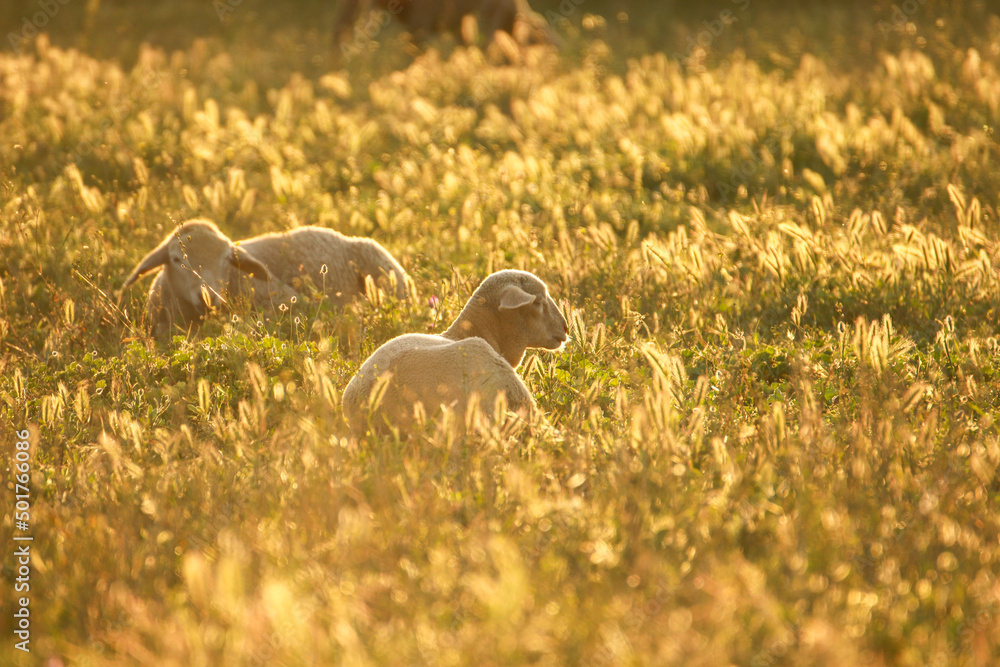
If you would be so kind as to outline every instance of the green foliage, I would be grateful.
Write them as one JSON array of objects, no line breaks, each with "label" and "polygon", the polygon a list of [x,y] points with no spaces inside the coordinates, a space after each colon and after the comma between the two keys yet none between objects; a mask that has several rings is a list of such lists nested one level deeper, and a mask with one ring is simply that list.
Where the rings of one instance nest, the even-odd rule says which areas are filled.
[{"label": "green foliage", "polygon": [[[988,16],[973,31],[928,2],[912,35],[904,24],[877,42],[877,18],[853,14],[875,66],[862,68],[831,35],[793,60],[780,48],[796,37],[780,14],[755,5],[722,39],[746,43],[724,61],[713,46],[694,63],[655,53],[632,58],[622,29],[582,10],[568,19],[566,51],[457,48],[445,39],[412,56],[388,37],[370,52],[318,72],[293,51],[247,49],[247,34],[196,41],[174,51],[136,46],[135,64],[55,47],[43,35],[20,54],[0,51],[0,439],[27,426],[32,441],[32,619],[37,655],[57,654],[79,664],[901,664],[991,664],[999,659],[1000,466],[1000,368],[996,142],[991,125],[1000,104],[1000,19]],[[440,332],[454,319],[481,278],[499,268],[531,269],[545,280],[570,321],[571,340],[561,352],[531,351],[519,370],[547,417],[516,433],[489,428],[459,438],[434,423],[411,439],[351,439],[339,397],[358,366],[380,343],[403,332]],[[340,311],[312,295],[271,319],[243,308],[211,318],[195,336],[149,341],[138,324],[144,290],[118,291],[128,270],[177,223],[193,216],[210,217],[235,239],[306,223],[372,236],[394,253],[414,278],[417,298],[402,303],[377,293]],[[817,25],[845,20],[841,9],[812,7]],[[11,545],[13,518],[0,519],[0,542]],[[0,488],[12,498],[11,470],[3,464]],[[6,642],[0,652],[7,663],[23,659]]]}]

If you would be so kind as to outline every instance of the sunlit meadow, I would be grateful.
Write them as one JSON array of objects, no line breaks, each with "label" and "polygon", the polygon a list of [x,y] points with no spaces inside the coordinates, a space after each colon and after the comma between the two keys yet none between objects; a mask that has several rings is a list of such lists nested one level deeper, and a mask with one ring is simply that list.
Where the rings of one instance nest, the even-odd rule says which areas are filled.
[{"label": "sunlit meadow", "polygon": [[[409,46],[391,29],[359,54],[339,54],[322,30],[304,35],[298,52],[285,26],[266,43],[232,4],[226,32],[168,47],[123,42],[120,58],[93,24],[124,8],[96,9],[81,48],[42,35],[0,53],[0,491],[13,506],[14,431],[31,431],[31,655],[14,649],[14,513],[2,516],[0,663],[238,665],[388,664],[497,665],[992,665],[1000,661],[1000,436],[1000,240],[1000,174],[994,124],[1000,113],[1000,20],[970,2],[968,13],[914,0],[901,6],[799,9],[732,3],[739,20],[699,49],[685,39],[710,28],[690,9],[673,42],[629,41],[642,16],[583,6],[554,21],[562,48],[520,47],[509,41],[466,50],[447,38]],[[531,351],[520,371],[545,416],[517,434],[488,428],[459,437],[433,424],[409,439],[350,438],[339,395],[366,356],[395,334],[444,330],[484,275],[502,268],[527,269],[543,278],[570,321],[571,340],[562,352]],[[177,223],[195,216],[211,218],[234,239],[311,223],[376,238],[412,275],[418,298],[404,302],[376,293],[341,311],[315,297],[271,318],[245,309],[217,315],[192,336],[152,341],[141,326],[147,282],[121,293],[127,272]]]}]

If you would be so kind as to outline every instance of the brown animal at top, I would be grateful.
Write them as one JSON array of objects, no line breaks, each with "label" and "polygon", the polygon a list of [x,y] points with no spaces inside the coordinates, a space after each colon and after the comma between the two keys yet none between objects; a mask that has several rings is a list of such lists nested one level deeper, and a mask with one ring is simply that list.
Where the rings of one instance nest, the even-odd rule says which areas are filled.
[{"label": "brown animal at top", "polygon": [[[544,17],[531,10],[527,0],[344,0],[335,28],[335,34],[344,48],[350,48],[350,43],[374,38],[393,16],[400,21],[418,39],[433,33],[450,32],[457,35],[461,34],[463,18],[467,16],[474,16],[481,32],[491,40],[496,31],[501,30],[513,35],[518,21],[526,21],[529,27],[529,40],[535,42],[554,43],[555,39]],[[352,27],[357,34],[352,38]]]}]

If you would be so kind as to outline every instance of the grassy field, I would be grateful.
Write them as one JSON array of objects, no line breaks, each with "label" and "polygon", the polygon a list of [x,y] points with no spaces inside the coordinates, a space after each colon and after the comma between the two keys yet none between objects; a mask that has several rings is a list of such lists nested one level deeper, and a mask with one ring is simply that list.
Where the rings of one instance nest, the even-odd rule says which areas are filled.
[{"label": "grassy field", "polygon": [[[459,49],[446,39],[415,50],[390,29],[370,49],[346,59],[329,48],[329,12],[313,27],[260,20],[249,0],[195,38],[165,3],[134,36],[111,27],[132,11],[126,3],[69,3],[64,10],[84,26],[76,37],[53,17],[51,33],[0,51],[0,502],[15,507],[17,430],[29,429],[30,529],[17,529],[13,511],[2,518],[1,664],[296,665],[992,665],[1000,661],[1000,338],[1000,173],[994,123],[1000,113],[1000,21],[978,3],[907,3],[797,8],[737,1],[685,12],[684,21],[584,4],[556,23],[563,49]],[[520,371],[548,419],[515,435],[488,429],[456,439],[432,427],[408,440],[350,439],[339,395],[366,355],[395,334],[443,331],[484,276],[501,268],[530,269],[545,280],[570,321],[571,341],[560,353],[530,352]],[[208,216],[234,239],[309,223],[374,237],[413,275],[419,299],[371,298],[342,311],[315,300],[272,321],[245,310],[212,318],[192,337],[150,341],[139,324],[148,283],[118,294],[127,272],[178,222]],[[15,649],[17,564],[13,536],[30,535],[30,655]],[[713,32],[723,10],[739,19]]]}]

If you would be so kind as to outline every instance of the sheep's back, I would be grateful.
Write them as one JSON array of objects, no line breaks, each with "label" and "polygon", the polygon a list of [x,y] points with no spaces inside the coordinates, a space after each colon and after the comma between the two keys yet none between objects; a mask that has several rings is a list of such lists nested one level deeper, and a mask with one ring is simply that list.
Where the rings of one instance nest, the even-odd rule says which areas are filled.
[{"label": "sheep's back", "polygon": [[330,229],[308,226],[283,233],[266,235],[241,242],[241,246],[269,268],[274,278],[299,290],[304,288],[303,281],[308,280],[314,287],[342,305],[364,291],[364,275],[373,274],[377,279],[380,269],[397,272],[401,285],[403,274],[397,263],[381,246],[367,239],[353,239]]},{"label": "sheep's back", "polygon": [[348,240],[336,232],[320,228],[304,227],[286,233],[270,234],[243,241],[239,245],[269,268],[272,277],[298,290],[305,288],[303,282],[307,279],[318,289],[333,297],[340,293],[344,295],[342,301],[347,302],[355,292],[356,278],[353,282],[349,264]]},{"label": "sheep's back", "polygon": [[378,380],[384,373],[392,373],[377,412],[389,421],[398,425],[406,425],[412,420],[414,403],[421,402],[428,416],[433,416],[440,406],[451,406],[458,414],[464,414],[471,396],[477,394],[483,409],[490,409],[501,391],[505,392],[509,408],[517,410],[534,404],[530,394],[513,369],[485,340],[476,337],[453,341],[434,335],[406,334],[386,343],[369,357],[352,380],[344,394],[344,413],[355,428],[363,425],[367,412],[368,399]]}]

